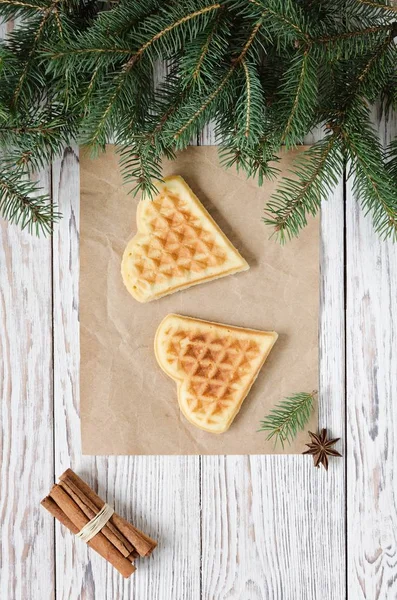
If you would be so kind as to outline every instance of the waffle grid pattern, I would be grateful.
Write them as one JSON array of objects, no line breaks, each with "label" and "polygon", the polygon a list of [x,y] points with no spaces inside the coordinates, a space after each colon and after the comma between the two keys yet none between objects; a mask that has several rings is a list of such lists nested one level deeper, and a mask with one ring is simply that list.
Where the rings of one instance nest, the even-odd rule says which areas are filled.
[{"label": "waffle grid pattern", "polygon": [[213,235],[203,227],[199,217],[193,214],[184,200],[177,195],[168,191],[162,193],[153,201],[148,203],[145,213],[145,217],[149,234],[138,243],[134,250],[134,272],[137,287],[145,287],[149,285],[164,285],[172,279],[179,278],[187,279],[210,268],[223,265],[227,260],[227,254],[216,242]]},{"label": "waffle grid pattern", "polygon": [[248,339],[237,339],[232,336],[220,336],[218,332],[182,331],[169,331],[169,338],[167,350],[168,362],[177,369],[181,369],[185,376],[184,383],[187,394],[186,398],[187,408],[198,424],[209,426],[225,422],[235,410],[237,404],[241,402],[243,396],[242,391],[247,389],[247,381],[256,370],[260,349],[255,341]]}]

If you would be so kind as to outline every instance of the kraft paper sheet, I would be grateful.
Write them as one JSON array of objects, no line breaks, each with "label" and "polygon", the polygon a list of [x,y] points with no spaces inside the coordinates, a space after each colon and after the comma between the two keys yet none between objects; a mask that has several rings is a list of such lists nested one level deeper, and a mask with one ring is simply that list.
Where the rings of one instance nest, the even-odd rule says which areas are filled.
[{"label": "kraft paper sheet", "polygon": [[[108,146],[106,153],[94,160],[81,153],[81,254],[80,258],[81,416],[83,450],[84,454],[179,454],[248,454],[301,453],[308,438],[307,432],[300,433],[292,445],[281,448],[266,440],[266,433],[257,432],[261,420],[278,401],[294,392],[318,390],[319,220],[312,218],[300,237],[282,247],[273,239],[269,239],[271,231],[262,221],[265,206],[278,182],[266,182],[262,188],[233,169],[226,171],[219,165],[216,147],[190,147],[173,162],[164,161],[164,174],[179,174],[183,176],[217,223],[250,265],[251,270],[195,286],[147,304],[140,304],[125,290],[120,273],[120,262],[126,244],[136,231],[136,208],[138,200],[127,194],[128,188],[123,184],[113,146]],[[170,312],[244,327],[278,331],[279,338],[228,432],[218,435],[202,431],[190,424],[179,411],[175,382],[166,376],[157,363],[153,349],[153,342],[158,323]],[[286,174],[299,150],[281,154],[280,174]],[[307,429],[317,429],[317,413],[315,409]]]}]

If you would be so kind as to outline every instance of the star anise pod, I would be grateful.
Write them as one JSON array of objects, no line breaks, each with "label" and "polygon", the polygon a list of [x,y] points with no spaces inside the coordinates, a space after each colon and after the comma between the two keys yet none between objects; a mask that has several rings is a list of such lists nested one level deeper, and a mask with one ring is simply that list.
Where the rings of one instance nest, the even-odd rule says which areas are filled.
[{"label": "star anise pod", "polygon": [[313,455],[314,467],[319,467],[321,463],[327,471],[328,469],[328,456],[334,456],[341,457],[342,455],[331,447],[341,438],[331,439],[327,439],[327,430],[322,428],[321,433],[317,434],[310,432],[308,432],[311,438],[311,443],[306,445],[310,449],[302,453]]}]

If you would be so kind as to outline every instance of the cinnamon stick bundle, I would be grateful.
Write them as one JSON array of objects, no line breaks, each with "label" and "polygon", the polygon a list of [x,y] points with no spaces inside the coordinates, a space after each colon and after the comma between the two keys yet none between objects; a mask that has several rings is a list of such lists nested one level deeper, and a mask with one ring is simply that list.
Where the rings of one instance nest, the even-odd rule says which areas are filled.
[{"label": "cinnamon stick bundle", "polygon": [[[59,484],[55,484],[47,497],[42,500],[41,504],[57,519],[75,535],[99,513],[105,503],[89,486],[69,468],[60,476]],[[149,556],[157,545],[155,541],[114,512],[98,534],[96,534],[87,544],[113,565],[127,579],[135,570],[134,559],[139,556]]]}]

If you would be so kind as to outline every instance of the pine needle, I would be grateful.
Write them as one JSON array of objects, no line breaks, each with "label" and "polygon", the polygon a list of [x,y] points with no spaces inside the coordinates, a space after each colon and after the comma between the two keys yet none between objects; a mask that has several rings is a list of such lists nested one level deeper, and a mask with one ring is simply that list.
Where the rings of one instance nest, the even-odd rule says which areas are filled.
[{"label": "pine needle", "polygon": [[270,412],[261,422],[261,426],[259,431],[269,432],[266,439],[269,440],[274,439],[275,447],[279,441],[284,449],[285,442],[290,444],[297,434],[299,430],[303,430],[310,418],[313,407],[314,400],[317,394],[317,390],[310,393],[302,392],[285,398],[274,408]]}]

